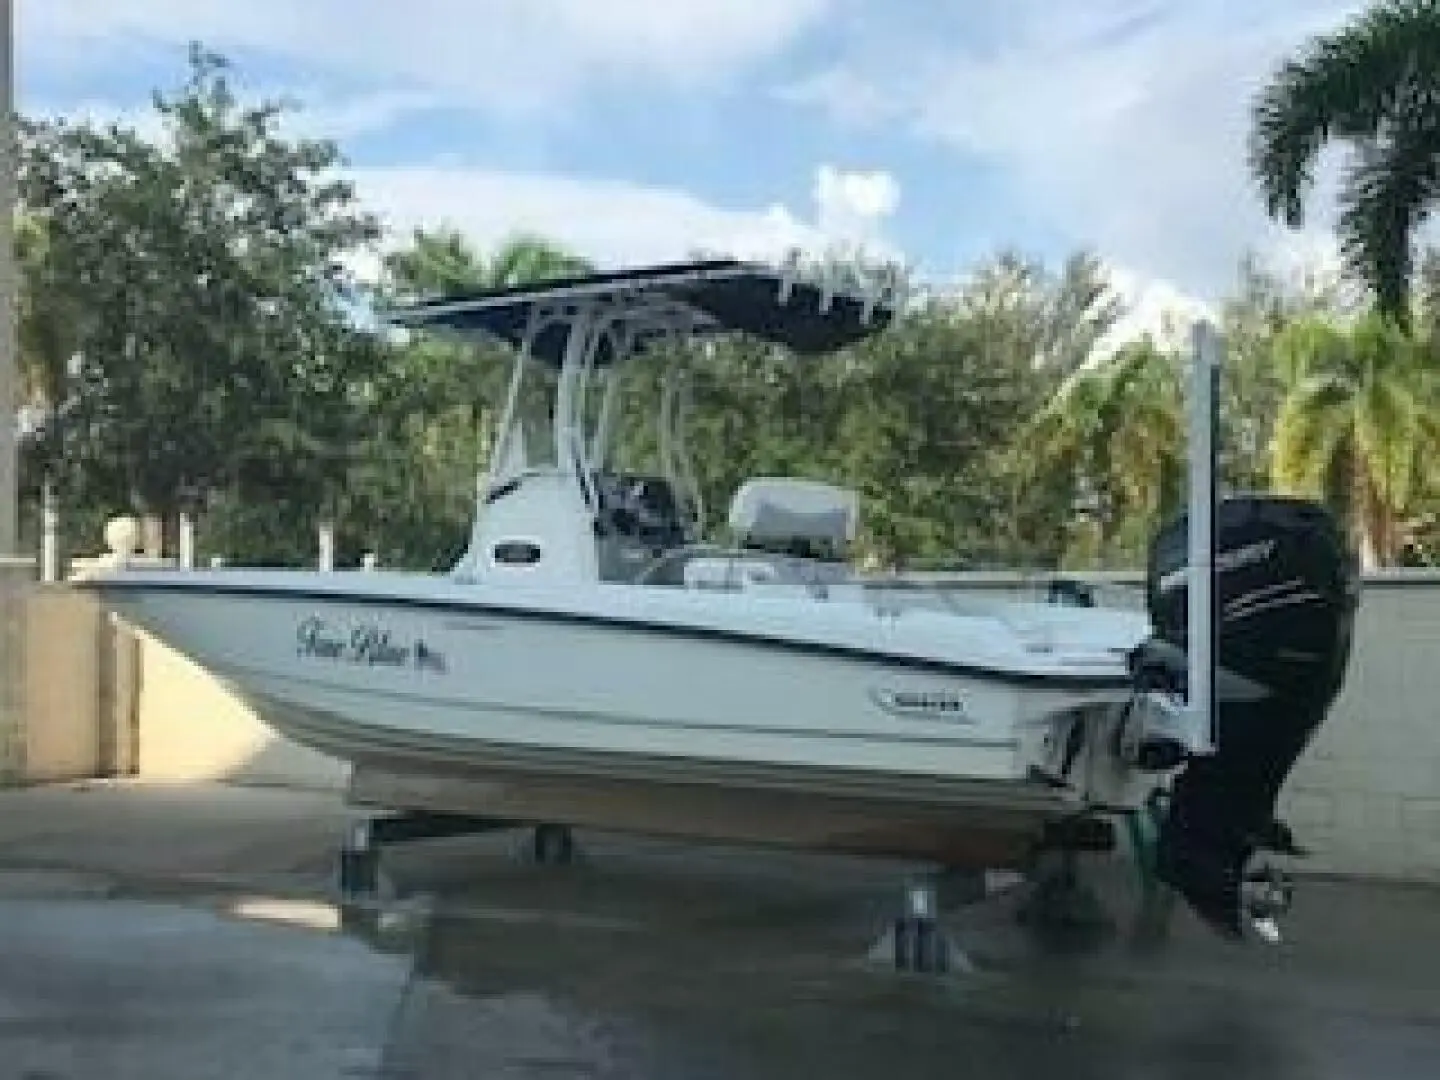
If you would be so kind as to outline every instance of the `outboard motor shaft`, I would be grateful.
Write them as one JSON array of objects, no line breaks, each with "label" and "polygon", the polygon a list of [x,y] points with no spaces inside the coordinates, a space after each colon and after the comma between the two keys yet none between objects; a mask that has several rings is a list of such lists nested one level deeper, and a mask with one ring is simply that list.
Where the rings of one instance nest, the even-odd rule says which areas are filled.
[{"label": "outboard motor shaft", "polygon": [[[1334,517],[1317,503],[1281,497],[1255,496],[1220,500],[1215,513],[1216,752],[1190,759],[1176,777],[1156,850],[1156,874],[1180,893],[1200,916],[1228,936],[1241,934],[1245,865],[1259,847],[1275,847],[1288,833],[1275,817],[1277,798],[1296,761],[1324,719],[1343,685],[1351,651],[1354,616],[1358,603],[1358,566]],[[1137,652],[1134,668],[1152,683],[1161,671],[1173,692],[1185,692],[1188,601],[1188,521],[1183,514],[1160,529],[1152,542],[1147,569],[1147,606],[1155,633]]]}]

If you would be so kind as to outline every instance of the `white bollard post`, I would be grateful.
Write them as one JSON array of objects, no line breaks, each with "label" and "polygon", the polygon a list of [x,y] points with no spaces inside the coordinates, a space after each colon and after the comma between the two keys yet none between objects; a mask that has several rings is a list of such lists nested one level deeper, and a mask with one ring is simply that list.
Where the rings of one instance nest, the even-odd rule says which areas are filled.
[{"label": "white bollard post", "polygon": [[330,572],[334,570],[335,552],[335,536],[333,523],[327,521],[321,523],[318,528],[319,556],[318,563],[319,569],[323,572]]},{"label": "white bollard post", "polygon": [[195,564],[195,525],[193,517],[190,513],[182,511],[179,516],[179,534],[178,538],[179,550],[178,554],[180,567],[184,569],[193,569]]},{"label": "white bollard post", "polygon": [[59,580],[59,545],[58,541],[59,517],[53,482],[47,478],[42,487],[42,524],[41,577],[44,582],[53,583]]},{"label": "white bollard post", "polygon": [[376,553],[372,552],[366,552],[362,557],[362,569],[366,571],[374,571],[378,565],[378,557]]}]

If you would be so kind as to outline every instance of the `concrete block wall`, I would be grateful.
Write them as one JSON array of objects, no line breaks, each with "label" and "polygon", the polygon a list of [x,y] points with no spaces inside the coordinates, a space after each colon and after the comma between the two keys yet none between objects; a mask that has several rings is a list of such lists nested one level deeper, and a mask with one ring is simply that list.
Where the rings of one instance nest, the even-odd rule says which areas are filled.
[{"label": "concrete block wall", "polygon": [[1331,717],[1297,765],[1284,795],[1287,817],[1316,849],[1316,867],[1324,870],[1440,881],[1440,574],[1415,572],[1373,575],[1367,580],[1357,621],[1355,658],[1347,684]]}]

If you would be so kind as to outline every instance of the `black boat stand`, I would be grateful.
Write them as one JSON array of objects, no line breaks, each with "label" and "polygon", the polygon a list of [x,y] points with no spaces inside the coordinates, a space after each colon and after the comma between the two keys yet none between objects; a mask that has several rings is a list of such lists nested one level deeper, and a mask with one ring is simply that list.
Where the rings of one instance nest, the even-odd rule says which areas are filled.
[{"label": "black boat stand", "polygon": [[528,828],[532,831],[527,853],[537,864],[564,865],[572,862],[577,852],[570,826],[550,823],[538,823],[456,814],[412,811],[357,820],[348,829],[339,855],[338,886],[341,898],[349,903],[378,900],[380,893],[380,859],[383,848],[395,843]]},{"label": "black boat stand", "polygon": [[980,902],[991,895],[984,872],[950,868],[914,874],[904,881],[900,914],[891,918],[879,938],[872,944],[867,957],[868,963],[903,973],[938,975],[972,973],[977,969],[974,961],[954,940],[939,921],[941,909]]}]

